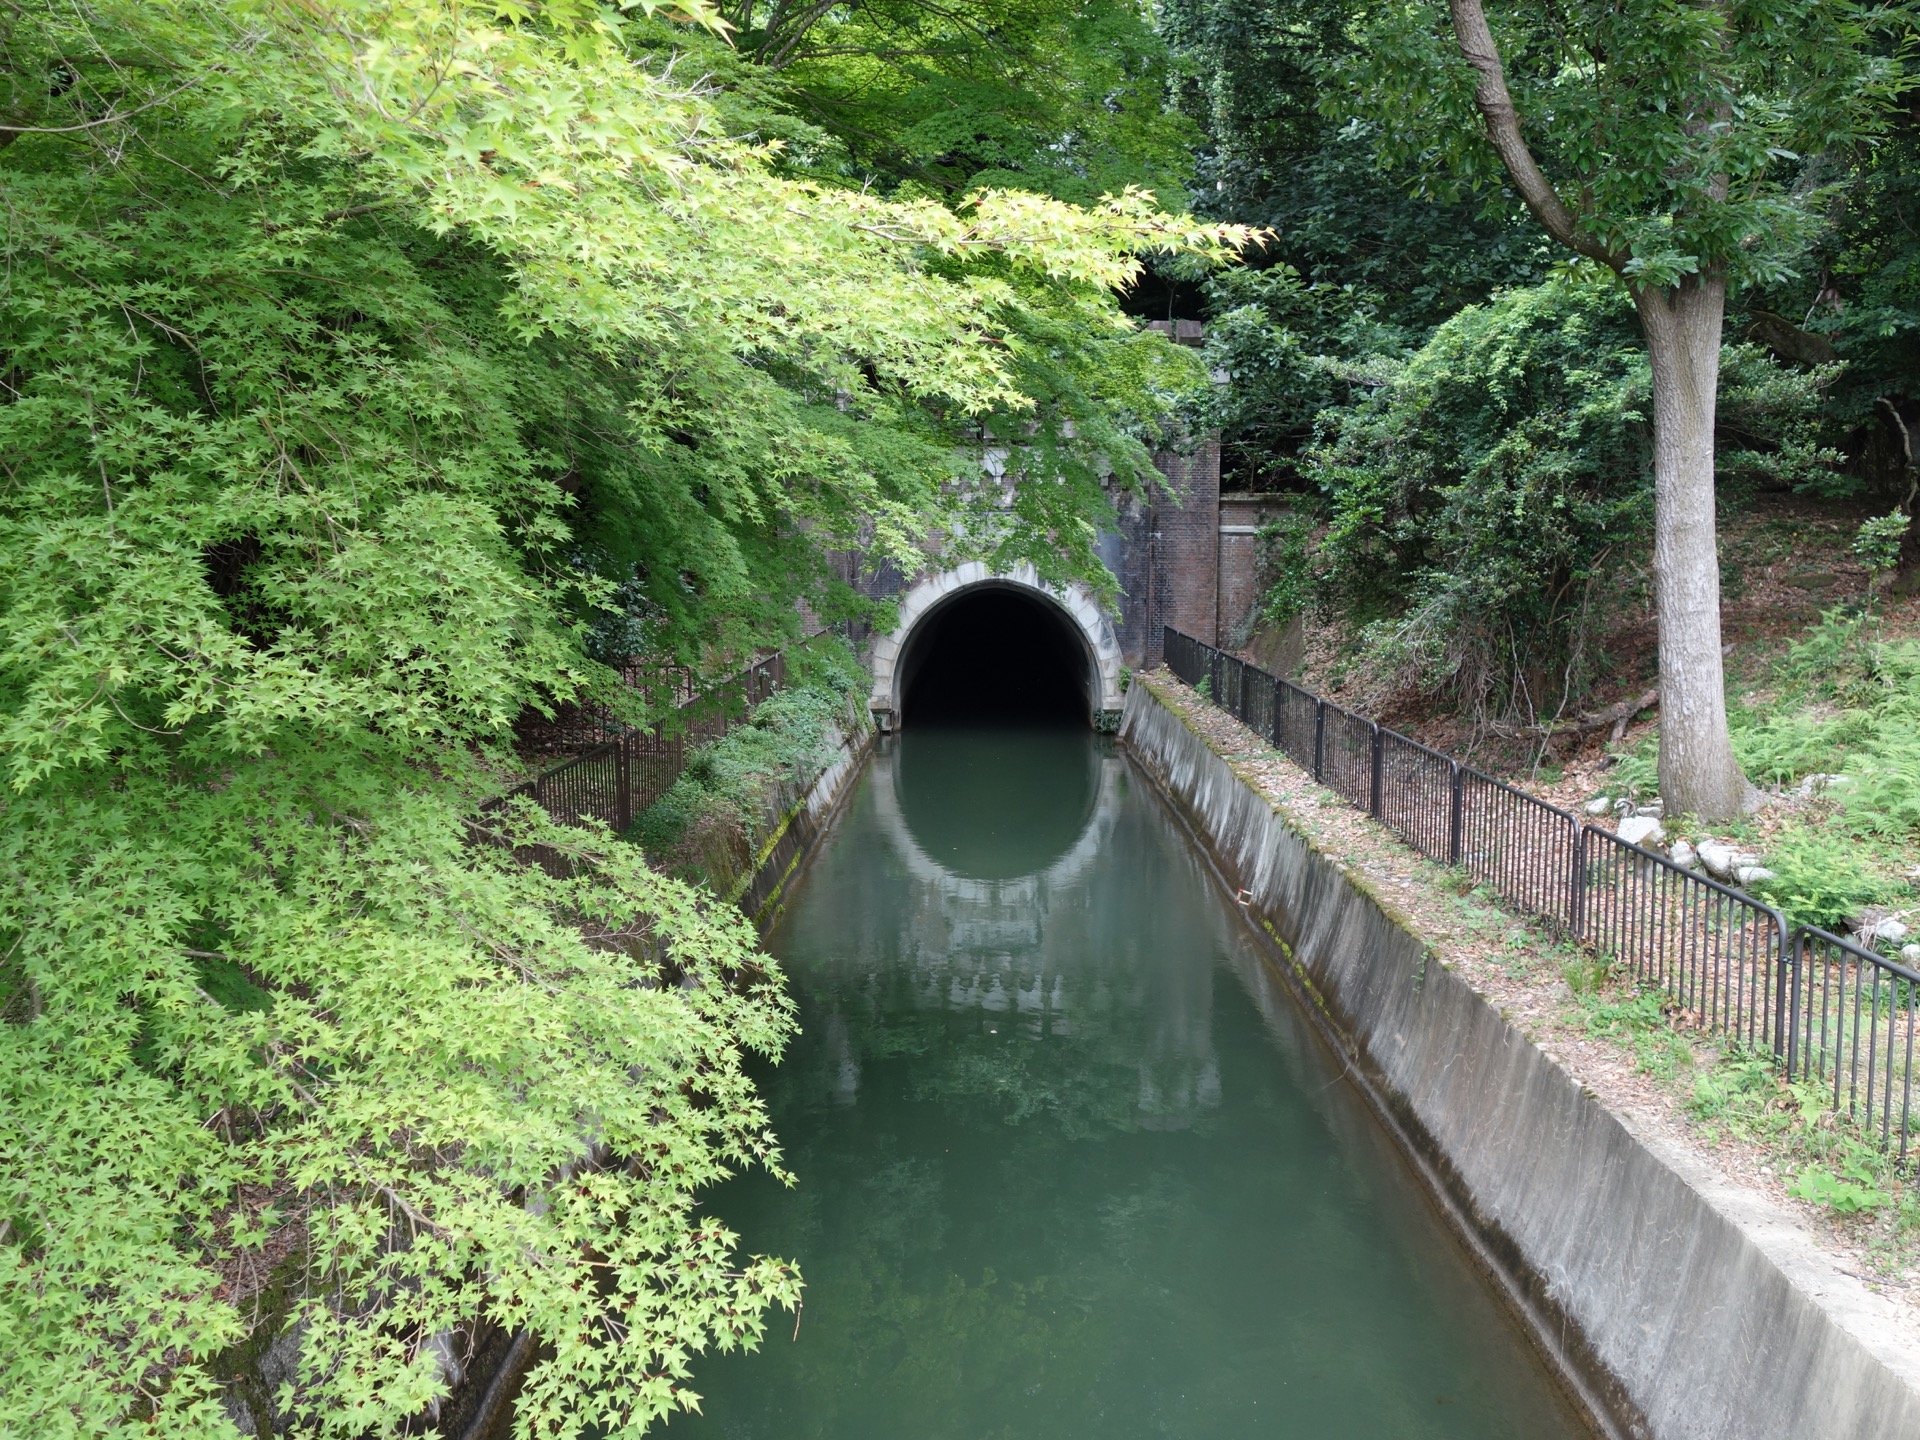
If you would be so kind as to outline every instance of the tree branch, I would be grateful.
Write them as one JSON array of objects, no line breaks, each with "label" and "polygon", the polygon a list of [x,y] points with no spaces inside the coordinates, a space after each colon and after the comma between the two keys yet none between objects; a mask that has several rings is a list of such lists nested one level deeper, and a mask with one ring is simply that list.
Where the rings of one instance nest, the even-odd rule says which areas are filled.
[{"label": "tree branch", "polygon": [[1503,65],[1480,0],[1449,0],[1453,31],[1463,56],[1479,75],[1474,100],[1485,122],[1489,139],[1527,207],[1552,238],[1580,254],[1618,270],[1625,260],[1582,230],[1537,163],[1521,133],[1517,112],[1506,84]]},{"label": "tree branch", "polygon": [[10,138],[24,134],[36,134],[49,135],[78,133],[109,125],[121,123],[172,98],[199,82],[204,76],[196,75],[183,83],[128,111],[108,114],[93,120],[72,125],[53,127],[15,125],[0,123],[0,134]]},{"label": "tree branch", "polygon": [[1494,732],[1505,737],[1553,738],[1590,733],[1603,728],[1614,727],[1616,740],[1624,729],[1625,723],[1641,712],[1658,706],[1660,690],[1656,686],[1637,696],[1569,721],[1519,727],[1493,726]]},{"label": "tree branch", "polygon": [[[373,213],[399,202],[398,197],[390,197],[382,200],[335,209],[323,213],[310,223],[327,225]],[[301,222],[294,221],[284,222],[265,221],[261,223],[266,233],[275,233],[292,228]]]}]

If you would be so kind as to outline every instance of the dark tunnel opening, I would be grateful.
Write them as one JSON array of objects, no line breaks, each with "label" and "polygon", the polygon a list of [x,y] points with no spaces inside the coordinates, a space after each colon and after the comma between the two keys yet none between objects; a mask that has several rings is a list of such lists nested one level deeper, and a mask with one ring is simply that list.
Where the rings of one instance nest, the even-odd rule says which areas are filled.
[{"label": "dark tunnel opening", "polygon": [[1090,657],[1073,621],[1049,603],[1006,589],[979,589],[960,595],[929,616],[916,630],[905,655],[901,701],[903,725],[1004,723],[1088,726],[1091,716]]}]

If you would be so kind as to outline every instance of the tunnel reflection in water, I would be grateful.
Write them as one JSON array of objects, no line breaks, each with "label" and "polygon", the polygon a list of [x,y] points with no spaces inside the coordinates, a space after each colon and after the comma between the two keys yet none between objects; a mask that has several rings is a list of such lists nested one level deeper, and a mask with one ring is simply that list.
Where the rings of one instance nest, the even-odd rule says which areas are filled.
[{"label": "tunnel reflection in water", "polygon": [[[1552,1440],[1582,1434],[1509,1321],[1479,1283],[1147,787],[1110,743],[1092,735],[911,728],[882,747],[770,940],[790,974],[804,1029],[785,1062],[762,1078],[796,1189],[752,1176],[714,1191],[708,1208],[741,1233],[745,1249],[796,1258],[809,1284],[798,1341],[776,1320],[760,1353],[701,1359],[693,1377],[706,1413],[673,1418],[668,1435],[837,1440],[1035,1440],[1074,1437]],[[1002,799],[1024,815],[1062,817],[1038,836],[1014,835],[992,807]]]},{"label": "tunnel reflection in water", "polygon": [[927,616],[915,629],[901,657],[902,725],[997,722],[1087,724],[1093,708],[1091,658],[1073,622],[1059,608],[1029,592],[987,586],[964,591]]},{"label": "tunnel reflection in water", "polygon": [[1104,773],[1083,732],[1072,729],[1032,727],[1015,733],[1001,727],[952,727],[938,740],[925,739],[925,726],[909,742],[904,737],[892,761],[893,784],[887,799],[898,806],[899,822],[912,844],[939,866],[959,876],[991,880],[1038,874],[1072,848],[1087,832]]}]

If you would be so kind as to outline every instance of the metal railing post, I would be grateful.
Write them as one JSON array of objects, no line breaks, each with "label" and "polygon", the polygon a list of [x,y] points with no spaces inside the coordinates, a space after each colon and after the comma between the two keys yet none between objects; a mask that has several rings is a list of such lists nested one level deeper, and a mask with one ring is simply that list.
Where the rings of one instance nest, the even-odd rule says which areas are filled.
[{"label": "metal railing post", "polygon": [[1800,950],[1800,932],[1798,928],[1789,933],[1782,924],[1778,954],[1778,973],[1776,1003],[1775,1054],[1784,1061],[1789,1079],[1793,1076],[1798,1049],[1799,1015],[1799,989],[1797,973]]},{"label": "metal railing post", "polygon": [[1464,821],[1464,770],[1457,761],[1450,761],[1451,771],[1448,858],[1449,865],[1459,865],[1461,858]]},{"label": "metal railing post", "polygon": [[631,828],[633,820],[630,758],[628,752],[627,737],[621,736],[614,741],[615,779],[616,792],[614,806],[615,829],[617,834],[624,835]]},{"label": "metal railing post", "polygon": [[1569,907],[1569,935],[1576,940],[1584,939],[1586,924],[1586,898],[1588,874],[1587,857],[1587,843],[1588,827],[1583,823],[1576,822],[1571,864]]},{"label": "metal railing post", "polygon": [[1313,775],[1316,783],[1321,783],[1324,771],[1324,748],[1326,701],[1315,696],[1316,714],[1313,759]]},{"label": "metal railing post", "polygon": [[1370,770],[1369,813],[1378,819],[1382,812],[1382,797],[1384,781],[1383,768],[1383,746],[1382,731],[1378,722],[1369,722],[1371,727],[1371,761]]}]

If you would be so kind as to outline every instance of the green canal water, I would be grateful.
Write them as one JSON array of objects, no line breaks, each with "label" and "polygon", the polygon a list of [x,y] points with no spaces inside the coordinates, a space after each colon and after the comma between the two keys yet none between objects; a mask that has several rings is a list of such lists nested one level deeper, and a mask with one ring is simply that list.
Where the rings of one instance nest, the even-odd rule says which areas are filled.
[{"label": "green canal water", "polygon": [[1587,1435],[1288,998],[1146,781],[1110,743],[1077,731],[923,729],[883,743],[769,941],[789,972],[804,1029],[783,1063],[763,1077],[796,1188],[750,1176],[713,1192],[709,1203],[753,1251],[797,1259],[808,1282],[801,1326],[775,1315],[759,1352],[704,1358],[695,1372],[705,1411],[667,1424],[674,1440],[1062,1440],[1066,1437],[1310,1437],[1314,1440],[1546,1440]]}]

